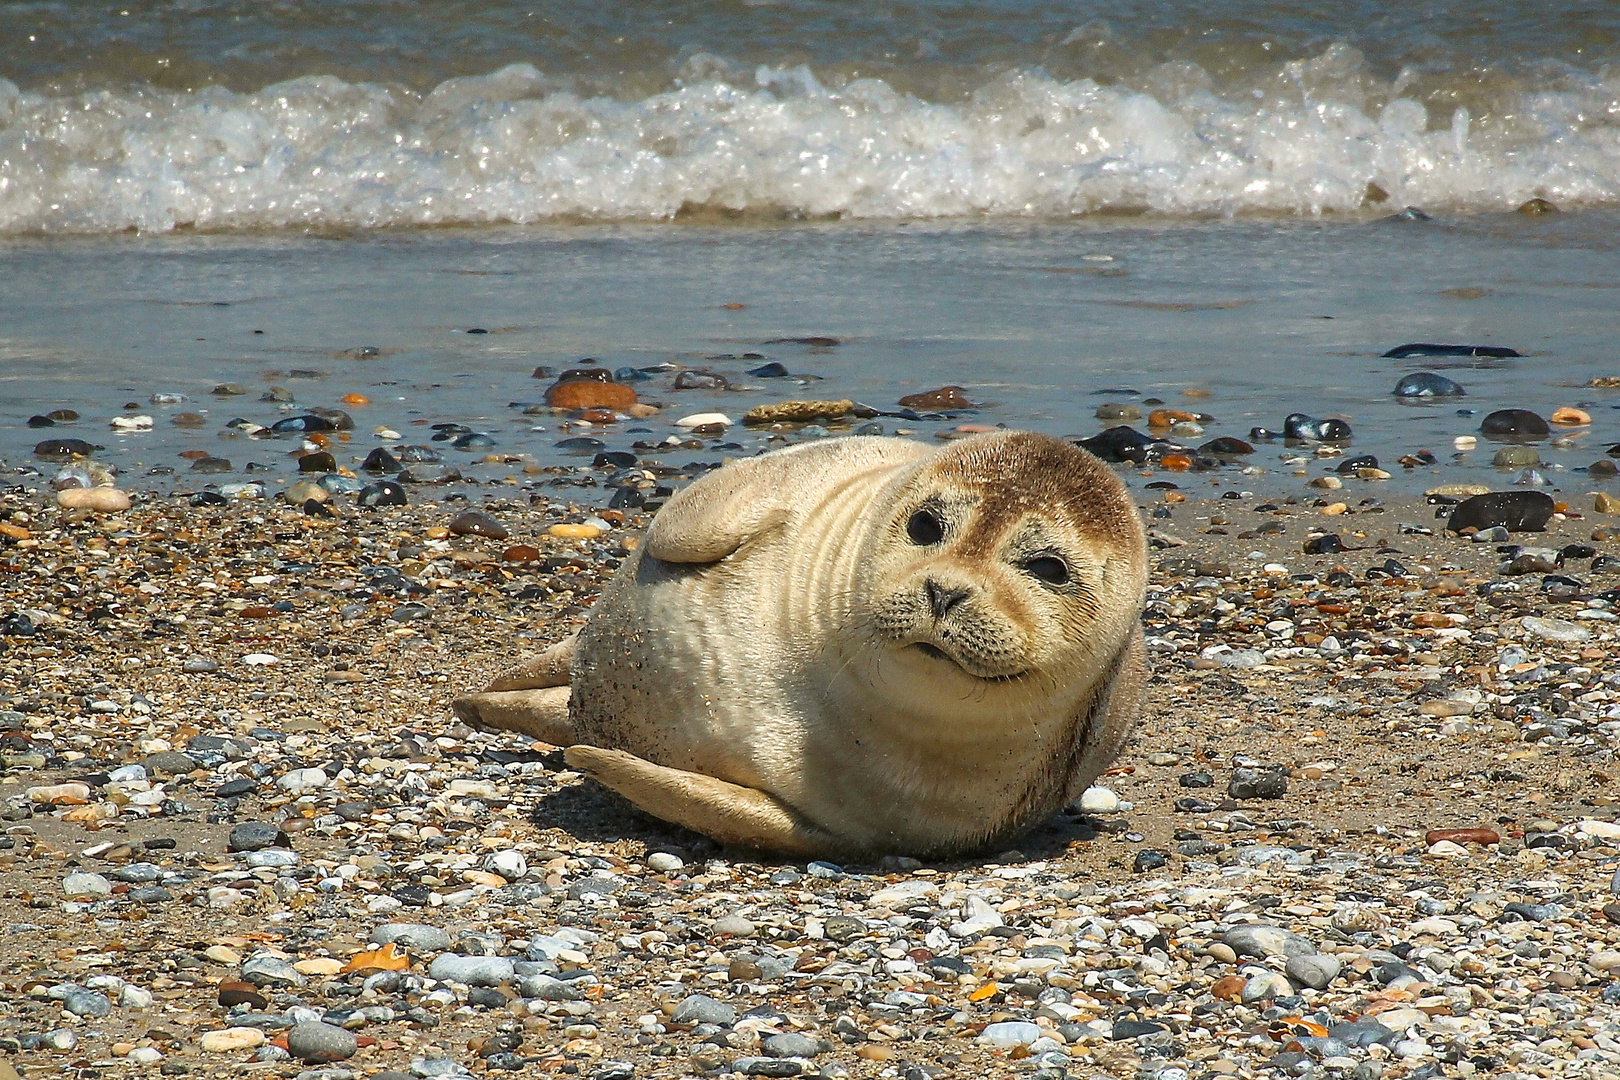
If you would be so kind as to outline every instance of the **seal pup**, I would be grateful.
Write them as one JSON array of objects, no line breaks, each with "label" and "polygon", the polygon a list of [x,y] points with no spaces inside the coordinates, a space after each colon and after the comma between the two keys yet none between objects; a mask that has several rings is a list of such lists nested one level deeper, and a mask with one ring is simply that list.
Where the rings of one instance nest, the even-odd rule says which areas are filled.
[{"label": "seal pup", "polygon": [[931,448],[911,440],[875,437],[832,438],[729,463],[678,493],[654,518],[643,542],[607,584],[581,633],[502,675],[485,692],[456,700],[454,712],[476,728],[518,731],[567,748],[566,760],[651,814],[730,844],[797,855],[949,855],[995,844],[1049,816],[1089,785],[1113,757],[1139,710],[1143,663],[1140,619],[1147,577],[1144,532],[1126,489],[1104,463],[1075,446],[1033,433],[997,431]]}]

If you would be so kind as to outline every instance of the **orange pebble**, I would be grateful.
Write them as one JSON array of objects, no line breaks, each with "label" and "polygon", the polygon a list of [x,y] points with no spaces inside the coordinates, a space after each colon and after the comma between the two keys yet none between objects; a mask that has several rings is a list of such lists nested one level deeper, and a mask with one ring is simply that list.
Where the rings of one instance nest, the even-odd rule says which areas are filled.
[{"label": "orange pebble", "polygon": [[615,422],[618,418],[612,411],[605,409],[586,409],[579,418],[593,424],[606,424]]},{"label": "orange pebble", "polygon": [[353,406],[370,405],[370,399],[364,395],[359,393],[350,393],[345,395],[340,399],[342,403]]},{"label": "orange pebble", "polygon": [[310,433],[305,436],[306,441],[323,448],[329,445],[330,441],[329,437],[323,433]]},{"label": "orange pebble", "polygon": [[1180,422],[1197,421],[1197,414],[1177,409],[1162,408],[1154,410],[1149,414],[1148,421],[1150,427],[1169,427]]},{"label": "orange pebble", "polygon": [[1549,418],[1551,423],[1570,426],[1578,426],[1589,425],[1591,421],[1590,414],[1581,409],[1570,407],[1560,407],[1553,412]]},{"label": "orange pebble", "polygon": [[1166,491],[1164,495],[1164,501],[1167,503],[1180,503],[1186,501],[1186,495],[1178,491]]},{"label": "orange pebble", "polygon": [[745,308],[745,304],[738,302],[731,302],[722,305],[722,308],[726,310],[741,310]]},{"label": "orange pebble", "polygon": [[1168,454],[1161,459],[1162,468],[1173,471],[1186,471],[1192,467],[1193,462],[1190,457],[1180,454]]}]

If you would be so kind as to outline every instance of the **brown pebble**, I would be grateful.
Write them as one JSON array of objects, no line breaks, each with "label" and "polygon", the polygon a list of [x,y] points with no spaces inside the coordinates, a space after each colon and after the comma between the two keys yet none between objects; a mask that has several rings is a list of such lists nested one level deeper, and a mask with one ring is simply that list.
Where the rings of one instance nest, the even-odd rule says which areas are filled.
[{"label": "brown pebble", "polygon": [[732,981],[753,981],[760,978],[762,970],[758,964],[751,960],[739,958],[731,961],[728,968],[728,979]]},{"label": "brown pebble", "polygon": [[337,467],[333,455],[325,451],[319,451],[302,455],[298,460],[299,470],[303,473],[326,473],[335,472]]},{"label": "brown pebble", "polygon": [[590,379],[574,379],[553,384],[547,391],[545,397],[546,403],[552,407],[573,410],[601,409],[612,410],[625,410],[637,404],[637,394],[631,387],[621,384]]},{"label": "brown pebble", "polygon": [[468,511],[458,516],[450,522],[448,528],[451,533],[462,536],[474,535],[495,539],[505,539],[509,534],[505,527],[489,515],[476,511]]},{"label": "brown pebble", "polygon": [[195,412],[182,412],[172,417],[171,424],[178,427],[187,428],[199,428],[205,426],[207,422],[205,417]]},{"label": "brown pebble", "polygon": [[1495,829],[1477,828],[1440,829],[1429,830],[1425,835],[1426,844],[1431,845],[1444,841],[1460,844],[1473,843],[1487,845],[1493,845],[1500,842],[1500,836]]},{"label": "brown pebble", "polygon": [[1549,201],[1542,198],[1536,197],[1528,200],[1518,207],[1518,213],[1530,216],[1558,213],[1558,207]]},{"label": "brown pebble", "polygon": [[268,1001],[254,984],[236,980],[225,980],[218,985],[218,1003],[225,1007],[246,1004],[259,1010],[267,1007]]},{"label": "brown pebble", "polygon": [[1236,1001],[1240,999],[1242,991],[1247,981],[1245,977],[1235,974],[1228,974],[1216,982],[1211,988],[1211,995],[1220,1000]]},{"label": "brown pebble", "polygon": [[502,561],[517,563],[537,561],[541,556],[539,550],[531,546],[519,544],[508,547],[502,554]]},{"label": "brown pebble", "polygon": [[968,409],[978,407],[967,398],[963,387],[953,385],[905,396],[899,399],[898,404],[904,407],[926,409]]}]

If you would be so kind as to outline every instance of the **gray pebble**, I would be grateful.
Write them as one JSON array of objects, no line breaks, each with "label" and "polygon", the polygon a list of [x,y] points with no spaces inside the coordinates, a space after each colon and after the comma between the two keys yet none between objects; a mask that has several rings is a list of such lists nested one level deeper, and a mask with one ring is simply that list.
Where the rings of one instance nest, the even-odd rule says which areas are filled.
[{"label": "gray pebble", "polygon": [[1286,795],[1288,788],[1288,774],[1280,769],[1261,770],[1252,768],[1240,768],[1235,770],[1229,782],[1228,793],[1231,798],[1239,800],[1266,799],[1278,799]]},{"label": "gray pebble", "polygon": [[278,826],[267,822],[245,822],[234,827],[229,835],[227,850],[233,852],[252,852],[275,846],[286,839]]},{"label": "gray pebble", "polygon": [[733,1007],[705,995],[695,994],[687,997],[678,1004],[671,1018],[673,1023],[711,1024],[729,1026],[736,1021],[736,1013]]},{"label": "gray pebble", "polygon": [[1294,992],[1289,980],[1279,973],[1267,971],[1253,974],[1245,984],[1241,992],[1241,999],[1245,1004],[1260,1001],[1292,996]]},{"label": "gray pebble", "polygon": [[1320,954],[1291,957],[1284,968],[1288,978],[1297,985],[1317,990],[1325,990],[1339,974],[1341,969],[1341,963],[1334,957]]},{"label": "gray pebble", "polygon": [[74,988],[65,994],[62,999],[63,1008],[74,1015],[95,1018],[107,1017],[112,1012],[112,1001],[103,994],[79,988]]},{"label": "gray pebble", "polygon": [[452,953],[444,953],[434,959],[429,968],[429,977],[436,980],[460,983],[471,986],[494,986],[511,980],[515,976],[514,961],[501,957],[463,956]]},{"label": "gray pebble", "polygon": [[768,1056],[780,1058],[790,1057],[811,1058],[822,1052],[822,1047],[818,1040],[798,1032],[788,1032],[768,1037],[761,1042],[761,1048]]},{"label": "gray pebble", "polygon": [[350,1031],[323,1022],[305,1022],[295,1024],[288,1033],[288,1050],[291,1056],[307,1062],[316,1063],[344,1060],[354,1055],[357,1049],[357,1037]]},{"label": "gray pebble", "polygon": [[1317,951],[1315,944],[1302,935],[1264,924],[1246,924],[1231,928],[1223,936],[1222,941],[1238,955],[1260,958],[1276,955],[1291,957],[1314,955]]},{"label": "gray pebble", "polygon": [[378,945],[394,943],[408,950],[420,952],[439,952],[449,948],[451,943],[448,933],[440,928],[425,924],[407,923],[388,923],[373,929],[369,941]]}]

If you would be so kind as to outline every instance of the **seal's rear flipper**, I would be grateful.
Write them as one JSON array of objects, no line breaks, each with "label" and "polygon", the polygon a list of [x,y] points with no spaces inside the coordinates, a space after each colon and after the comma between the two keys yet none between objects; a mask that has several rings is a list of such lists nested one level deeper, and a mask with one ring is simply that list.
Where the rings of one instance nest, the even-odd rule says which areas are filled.
[{"label": "seal's rear flipper", "polygon": [[485,689],[490,692],[541,689],[569,685],[570,671],[578,635],[573,635],[555,644],[515,666],[504,670]]},{"label": "seal's rear flipper", "polygon": [[570,687],[564,685],[541,689],[511,690],[479,693],[456,699],[452,703],[452,710],[458,718],[475,729],[488,732],[513,731],[556,746],[569,746],[576,740],[569,716]]},{"label": "seal's rear flipper", "polygon": [[615,791],[649,814],[704,834],[724,844],[796,855],[818,855],[836,849],[832,837],[802,822],[792,810],[769,794],[701,774],[666,768],[624,752],[585,745],[570,746],[565,753],[567,763]]}]

